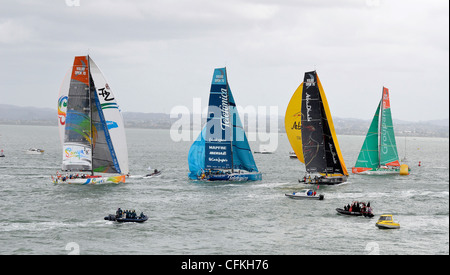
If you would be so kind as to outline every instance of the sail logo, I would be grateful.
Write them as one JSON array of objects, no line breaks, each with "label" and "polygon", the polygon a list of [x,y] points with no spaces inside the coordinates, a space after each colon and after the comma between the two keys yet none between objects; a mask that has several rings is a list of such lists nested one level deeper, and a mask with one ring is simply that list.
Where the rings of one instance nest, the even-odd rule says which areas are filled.
[{"label": "sail logo", "polygon": [[388,150],[388,146],[387,139],[388,139],[387,132],[386,117],[384,116],[382,116],[382,124],[381,129],[382,127],[381,136],[381,143],[382,145],[380,149],[381,149],[381,153],[385,155],[388,154],[389,148]]},{"label": "sail logo", "polygon": [[118,126],[117,122],[111,121],[106,121],[106,123],[108,130],[115,129],[113,128],[118,128]]},{"label": "sail logo", "polygon": [[225,82],[224,75],[222,74],[217,74],[214,79],[213,84],[225,84]]},{"label": "sail logo", "polygon": [[230,125],[229,105],[228,103],[228,93],[227,89],[222,88],[221,91],[221,99],[222,103],[219,107],[221,111],[221,129],[224,130],[227,126],[229,129]]},{"label": "sail logo", "polygon": [[292,131],[293,129],[297,130],[301,130],[301,122],[294,121],[292,128],[291,126]]},{"label": "sail logo", "polygon": [[82,75],[86,75],[86,67],[76,67],[74,73],[75,76]]},{"label": "sail logo", "polygon": [[331,152],[332,157],[334,165],[335,164],[337,163],[336,157],[335,159],[336,155],[336,152],[332,143],[328,143],[330,152]]},{"label": "sail logo", "polygon": [[387,109],[391,107],[390,106],[389,93],[387,88],[383,88],[383,94],[382,99],[383,105],[383,109]]},{"label": "sail logo", "polygon": [[306,79],[305,86],[308,88],[312,86],[316,86],[316,84],[314,76],[311,74],[309,74],[307,75],[311,78]]},{"label": "sail logo", "polygon": [[68,98],[67,96],[61,96],[58,101],[58,114],[59,122],[61,125],[65,125],[66,118],[66,114]]},{"label": "sail logo", "polygon": [[71,149],[70,147],[65,149],[65,155],[66,159],[74,158],[81,159],[85,159],[89,158],[89,154],[88,150],[83,150],[83,149],[72,151],[72,147]]},{"label": "sail logo", "polygon": [[109,101],[114,100],[114,97],[108,97],[112,94],[110,92],[106,91],[106,88],[101,88],[97,90],[99,91],[98,95],[101,95],[105,101]]},{"label": "sail logo", "polygon": [[214,158],[210,157],[207,159],[211,162],[226,163],[228,162],[228,159],[218,158]]},{"label": "sail logo", "polygon": [[312,107],[309,102],[311,98],[310,94],[306,93],[305,94],[306,108],[306,112],[307,122],[312,121],[312,119],[310,115],[310,110],[311,112]]}]

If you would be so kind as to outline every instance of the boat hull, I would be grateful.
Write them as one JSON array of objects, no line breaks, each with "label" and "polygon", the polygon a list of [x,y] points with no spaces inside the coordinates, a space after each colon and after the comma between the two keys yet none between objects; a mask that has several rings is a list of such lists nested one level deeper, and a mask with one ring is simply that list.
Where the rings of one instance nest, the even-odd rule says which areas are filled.
[{"label": "boat hull", "polygon": [[107,215],[109,216],[104,217],[104,220],[113,221],[121,223],[133,222],[136,223],[142,223],[148,220],[148,216],[144,215],[143,218],[138,217],[138,218],[133,219],[129,218],[116,218],[116,216],[112,214]]},{"label": "boat hull", "polygon": [[299,183],[312,184],[332,185],[340,184],[345,182],[347,181],[347,177],[345,176],[337,176],[335,177],[324,177],[316,179],[310,179],[312,180],[306,179],[307,180],[302,179],[298,179]]},{"label": "boat hull", "polygon": [[369,168],[358,168],[354,167],[352,168],[352,172],[353,174],[366,175],[399,175],[400,173],[400,168],[377,168],[373,169]]},{"label": "boat hull", "polygon": [[262,180],[262,174],[258,172],[259,173],[240,173],[220,174],[216,174],[208,175],[203,178],[199,178],[200,180],[213,181],[221,181],[234,182],[253,181],[257,181]]},{"label": "boat hull", "polygon": [[43,150],[37,149],[39,150],[27,150],[26,153],[28,155],[40,155],[44,154],[44,150]]},{"label": "boat hull", "polygon": [[341,208],[336,208],[336,210],[339,214],[343,215],[354,216],[362,216],[370,218],[372,218],[374,215],[370,213],[353,212],[347,211]]},{"label": "boat hull", "polygon": [[315,200],[322,200],[324,199],[324,195],[320,194],[320,195],[311,196],[300,194],[296,194],[295,192],[291,194],[285,194],[285,196],[286,196],[293,199],[298,199]]},{"label": "boat hull", "polygon": [[121,176],[101,177],[79,178],[71,179],[67,179],[63,180],[61,177],[57,178],[53,178],[53,183],[56,184],[62,184],[83,185],[91,185],[98,184],[125,183],[125,175],[119,175]]},{"label": "boat hull", "polygon": [[161,176],[161,172],[159,171],[160,172],[145,175],[143,178],[150,178],[157,177]]},{"label": "boat hull", "polygon": [[400,225],[396,223],[376,223],[376,227],[378,227],[380,229],[399,229],[400,227]]}]

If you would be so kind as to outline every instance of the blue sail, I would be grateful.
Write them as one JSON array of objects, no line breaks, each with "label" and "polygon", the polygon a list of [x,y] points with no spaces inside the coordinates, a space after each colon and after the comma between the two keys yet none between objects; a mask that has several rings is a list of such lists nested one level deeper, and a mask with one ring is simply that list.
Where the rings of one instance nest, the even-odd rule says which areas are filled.
[{"label": "blue sail", "polygon": [[[190,172],[188,176],[192,179],[199,179],[203,172],[210,170],[237,169],[254,173],[258,173],[258,171],[243,126],[236,108],[235,102],[228,84],[226,73],[226,68],[215,69],[212,81],[209,101],[207,123],[198,137],[191,146],[188,156],[189,168]],[[261,180],[261,173],[251,175],[239,173],[238,177],[242,177],[251,180]],[[229,175],[223,175],[224,180],[229,180]]]},{"label": "blue sail", "polygon": [[205,168],[205,145],[206,125],[202,130],[198,137],[191,146],[189,152],[188,156],[189,170],[190,170],[189,177],[191,179],[197,179]]},{"label": "blue sail", "polygon": [[232,93],[230,88],[228,86],[229,92],[229,97],[230,112],[232,116],[233,120],[233,137],[232,141],[233,149],[233,168],[246,170],[250,172],[258,172],[256,164],[254,160],[252,152],[246,136],[245,131],[241,122]]}]

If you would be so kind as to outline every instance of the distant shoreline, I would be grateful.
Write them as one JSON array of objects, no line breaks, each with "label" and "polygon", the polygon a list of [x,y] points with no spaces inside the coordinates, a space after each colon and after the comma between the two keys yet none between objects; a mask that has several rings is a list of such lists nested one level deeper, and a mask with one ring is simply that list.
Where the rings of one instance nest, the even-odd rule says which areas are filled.
[{"label": "distant shoreline", "polygon": [[[26,107],[4,104],[0,104],[0,125],[23,125],[46,126],[57,126],[57,111],[49,108]],[[433,137],[449,137],[449,118],[439,120],[435,120],[416,122],[403,121],[394,119],[394,128],[396,136]],[[170,119],[170,114],[158,113],[122,112],[126,128],[153,129],[170,129],[179,118]],[[333,121],[337,135],[366,135],[371,121],[361,119],[333,117]],[[284,117],[278,116],[278,129],[279,133],[284,133]],[[247,116],[243,115],[241,117],[244,127],[247,125]],[[268,118],[266,121],[266,129],[270,129],[270,122]],[[191,122],[193,121],[191,116]]]},{"label": "distant shoreline", "polygon": [[[9,121],[5,122],[0,120],[0,126],[30,126],[39,127],[43,126],[58,127],[57,122],[43,121],[36,123],[24,121],[19,122]],[[447,128],[446,135],[435,135],[424,133],[419,133],[396,131],[395,132],[396,137],[418,137],[441,138],[449,138],[448,127]],[[165,130],[170,130],[170,124],[166,127],[144,127],[134,126],[133,127],[134,123],[127,123],[125,120],[125,129],[142,129]],[[347,132],[340,130],[336,129],[337,135],[358,136],[364,136],[368,133],[364,132]],[[285,134],[284,129],[280,129],[278,133],[281,134]],[[1,130],[0,135],[1,137]]]}]

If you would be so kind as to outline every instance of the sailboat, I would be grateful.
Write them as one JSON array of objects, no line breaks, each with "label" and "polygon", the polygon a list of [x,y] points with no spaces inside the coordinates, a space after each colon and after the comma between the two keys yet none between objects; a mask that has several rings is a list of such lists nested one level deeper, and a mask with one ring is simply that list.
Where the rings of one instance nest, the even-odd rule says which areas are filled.
[{"label": "sailboat", "polygon": [[393,126],[388,88],[383,87],[382,92],[382,97],[379,103],[361,149],[355,165],[352,169],[352,173],[357,174],[405,174],[405,168],[407,174],[409,169],[406,164],[400,165]]},{"label": "sailboat", "polygon": [[305,164],[306,170],[306,175],[299,182],[330,185],[342,183],[347,181],[348,174],[346,166],[340,150],[327,100],[322,86],[316,71],[305,72],[303,81],[293,95],[286,110],[285,119],[285,128],[290,143],[299,161]]},{"label": "sailboat", "polygon": [[253,181],[262,180],[262,175],[258,170],[237,110],[235,101],[230,89],[227,77],[226,68],[215,68],[211,86],[209,101],[207,121],[201,132],[190,148],[188,157],[189,169],[189,178],[196,180],[219,181]]},{"label": "sailboat", "polygon": [[89,55],[75,57],[71,73],[67,75],[62,85],[58,102],[58,124],[63,148],[62,173],[57,172],[56,176],[51,178],[54,183],[81,184],[83,185],[90,184],[113,183],[125,182],[126,176],[129,172],[128,167],[128,155],[123,118],[114,95],[100,70]]}]

